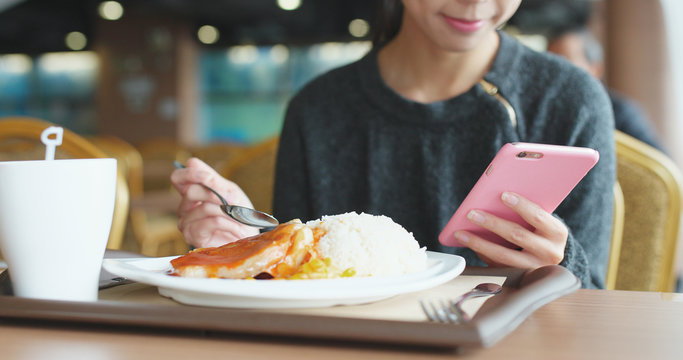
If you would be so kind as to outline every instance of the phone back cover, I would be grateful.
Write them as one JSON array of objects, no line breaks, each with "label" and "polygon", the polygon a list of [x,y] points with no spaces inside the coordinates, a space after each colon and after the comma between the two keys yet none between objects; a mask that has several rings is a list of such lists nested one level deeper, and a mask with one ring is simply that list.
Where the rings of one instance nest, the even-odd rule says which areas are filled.
[{"label": "phone back cover", "polygon": [[[466,216],[471,209],[479,209],[508,220],[516,222],[528,229],[534,230],[523,218],[502,203],[501,194],[507,191],[517,193],[536,203],[551,214],[598,160],[599,155],[597,151],[588,148],[527,143],[505,144],[482,175],[440,234],[438,239],[443,245],[463,247],[453,236],[455,230],[465,230],[492,241],[513,248],[517,247],[487,230],[470,222]],[[538,159],[517,157],[522,151],[543,153],[543,157]]]}]

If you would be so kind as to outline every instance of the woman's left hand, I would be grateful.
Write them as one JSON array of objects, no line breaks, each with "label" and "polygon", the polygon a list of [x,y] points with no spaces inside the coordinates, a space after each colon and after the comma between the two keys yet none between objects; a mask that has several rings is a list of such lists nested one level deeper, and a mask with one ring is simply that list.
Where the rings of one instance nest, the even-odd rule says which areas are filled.
[{"label": "woman's left hand", "polygon": [[468,220],[491,231],[510,242],[518,246],[521,250],[508,248],[484,239],[465,231],[457,231],[454,236],[464,245],[476,252],[483,261],[492,266],[508,266],[520,268],[534,268],[551,264],[559,264],[563,259],[568,236],[568,229],[562,222],[529,200],[517,194],[507,192],[502,195],[502,200],[504,204],[519,214],[524,220],[535,228],[535,231],[531,231],[513,222],[505,220],[480,210],[472,210],[468,215]]}]

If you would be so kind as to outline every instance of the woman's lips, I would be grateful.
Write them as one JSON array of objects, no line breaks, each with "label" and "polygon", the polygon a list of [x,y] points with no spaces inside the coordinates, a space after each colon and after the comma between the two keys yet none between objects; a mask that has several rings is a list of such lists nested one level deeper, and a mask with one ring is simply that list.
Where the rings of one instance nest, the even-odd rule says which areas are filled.
[{"label": "woman's lips", "polygon": [[469,20],[454,18],[444,15],[444,18],[449,25],[453,28],[461,32],[470,33],[474,32],[482,28],[486,20]]}]

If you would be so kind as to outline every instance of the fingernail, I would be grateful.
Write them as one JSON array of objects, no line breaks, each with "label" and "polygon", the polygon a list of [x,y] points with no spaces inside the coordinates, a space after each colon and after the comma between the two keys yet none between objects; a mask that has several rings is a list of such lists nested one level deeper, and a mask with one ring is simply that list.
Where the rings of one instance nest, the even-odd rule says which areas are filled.
[{"label": "fingernail", "polygon": [[485,219],[483,215],[479,212],[475,210],[472,210],[468,213],[467,218],[474,222],[479,224],[483,223]]},{"label": "fingernail", "polygon": [[469,237],[464,233],[459,231],[457,232],[456,232],[454,236],[455,236],[456,240],[463,244],[467,244],[469,241]]},{"label": "fingernail", "polygon": [[502,200],[506,203],[510,205],[515,205],[518,203],[519,199],[517,196],[513,194],[508,192],[504,192],[502,195]]}]

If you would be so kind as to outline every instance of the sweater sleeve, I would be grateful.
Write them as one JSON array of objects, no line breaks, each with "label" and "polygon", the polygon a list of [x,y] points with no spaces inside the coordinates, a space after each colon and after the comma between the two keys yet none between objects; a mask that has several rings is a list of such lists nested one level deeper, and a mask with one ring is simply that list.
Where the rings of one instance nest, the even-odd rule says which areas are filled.
[{"label": "sweater sleeve", "polygon": [[608,96],[601,84],[591,81],[579,94],[574,92],[577,101],[573,104],[579,108],[576,113],[575,125],[567,141],[569,145],[589,147],[598,150],[600,157],[598,162],[557,210],[556,214],[564,221],[570,230],[565,251],[565,256],[561,264],[581,279],[584,288],[604,288],[607,265],[612,229],[613,207],[613,189],[616,177],[616,161],[614,139],[614,125],[613,116]]}]

